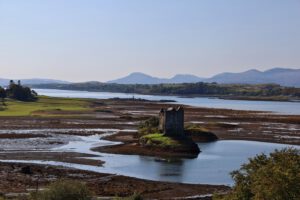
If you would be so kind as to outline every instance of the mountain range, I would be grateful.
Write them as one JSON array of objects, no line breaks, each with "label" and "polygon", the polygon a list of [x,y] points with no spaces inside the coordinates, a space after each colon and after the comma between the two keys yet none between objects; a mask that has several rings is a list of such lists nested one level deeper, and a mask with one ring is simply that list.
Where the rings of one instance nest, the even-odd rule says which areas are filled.
[{"label": "mountain range", "polygon": [[143,73],[137,72],[131,74],[125,77],[110,81],[107,83],[130,84],[148,84],[171,83],[183,83],[206,82],[214,82],[228,84],[257,84],[272,83],[279,84],[283,86],[289,86],[300,87],[300,69],[278,68],[274,68],[265,71],[261,71],[254,69],[239,73],[224,73],[218,74],[210,78],[204,78],[193,75],[185,74],[179,74],[169,79],[165,78],[159,78],[148,75]]},{"label": "mountain range", "polygon": [[[34,78],[32,79],[20,79],[21,83],[25,85],[29,85],[44,84],[53,84],[51,83],[57,84],[55,83],[60,84],[67,84],[71,82],[66,81],[51,79],[44,79],[38,78]],[[9,83],[11,79],[0,78],[0,86],[7,86]],[[16,80],[14,78],[14,80],[16,83],[19,79]]]},{"label": "mountain range", "polygon": [[185,74],[179,74],[169,79],[167,78],[159,78],[148,75],[143,73],[137,72],[134,73],[131,73],[131,74],[125,77],[107,82],[108,83],[128,84],[151,84],[170,83],[188,83],[199,82],[205,79],[193,75]]},{"label": "mountain range", "polygon": [[[227,84],[262,84],[273,83],[285,86],[300,87],[300,69],[280,68],[273,68],[265,71],[261,71],[254,69],[249,70],[244,72],[236,73],[221,73],[209,78],[198,77],[198,76],[187,74],[178,74],[171,78],[160,78],[148,75],[143,73],[137,72],[132,73],[127,76],[114,80],[109,81],[105,83],[131,84],[149,84],[172,83],[184,83],[207,82],[213,82]],[[54,84],[68,84],[72,82],[60,80],[34,78],[36,79],[21,79],[22,84],[27,85]],[[0,79],[0,86],[5,86],[9,84],[10,79]]]}]

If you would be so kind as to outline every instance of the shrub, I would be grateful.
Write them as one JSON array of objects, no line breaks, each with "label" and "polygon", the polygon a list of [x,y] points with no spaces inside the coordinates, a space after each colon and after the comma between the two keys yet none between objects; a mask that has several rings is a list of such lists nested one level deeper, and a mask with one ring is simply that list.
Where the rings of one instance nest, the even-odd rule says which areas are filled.
[{"label": "shrub", "polygon": [[286,148],[281,150],[276,150],[268,156],[264,154],[259,155],[249,160],[249,163],[245,164],[238,170],[232,172],[231,174],[235,182],[232,192],[222,197],[216,197],[213,199],[232,200],[300,200],[300,149]]},{"label": "shrub", "polygon": [[46,190],[31,194],[31,199],[34,200],[92,200],[91,193],[85,184],[77,181],[60,180],[50,184],[50,186]]},{"label": "shrub", "polygon": [[165,148],[175,148],[180,146],[180,142],[172,138],[159,133],[154,133],[156,134],[150,134],[143,136],[140,138],[140,142],[142,145],[149,146],[155,146]]},{"label": "shrub", "polygon": [[141,123],[139,126],[138,135],[141,136],[154,133],[158,133],[159,131],[159,127],[158,129],[159,123],[159,119],[156,117],[150,117],[150,118],[142,122]]}]

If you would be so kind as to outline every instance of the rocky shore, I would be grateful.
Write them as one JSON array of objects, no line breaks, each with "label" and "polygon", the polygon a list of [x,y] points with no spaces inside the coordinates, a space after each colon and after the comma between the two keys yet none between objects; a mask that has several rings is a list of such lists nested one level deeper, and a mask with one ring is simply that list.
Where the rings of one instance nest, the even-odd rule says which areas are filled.
[{"label": "rocky shore", "polygon": [[64,179],[81,181],[86,183],[96,196],[103,197],[110,197],[111,199],[117,196],[124,197],[137,193],[141,194],[146,199],[184,199],[189,196],[189,197],[203,195],[212,194],[216,192],[227,192],[230,188],[226,186],[220,186],[193,184],[187,184],[151,181],[109,174],[97,173],[58,167],[54,167],[30,164],[20,164],[0,163],[0,195],[8,197],[13,197],[23,199],[32,191],[43,188],[51,182],[58,179]]},{"label": "rocky shore", "polygon": [[[151,145],[145,146],[140,144],[140,140],[137,136],[136,137],[137,133],[129,133],[119,132],[119,133],[103,138],[111,141],[122,142],[122,144],[110,146],[98,147],[92,149],[92,150],[100,152],[119,154],[134,155],[152,156],[164,158],[176,157],[193,158],[197,157],[200,151],[199,151],[198,147],[196,148],[193,147],[194,142],[190,142],[189,140],[185,141],[184,145],[183,145],[179,148],[166,149],[164,148],[152,146]],[[186,149],[184,149],[185,147],[186,145]]]}]

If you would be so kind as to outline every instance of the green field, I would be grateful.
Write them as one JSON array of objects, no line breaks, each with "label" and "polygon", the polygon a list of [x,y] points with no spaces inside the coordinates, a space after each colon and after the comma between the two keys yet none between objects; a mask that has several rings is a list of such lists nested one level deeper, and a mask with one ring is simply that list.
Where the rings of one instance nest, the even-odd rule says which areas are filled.
[{"label": "green field", "polygon": [[87,111],[91,110],[90,106],[90,102],[87,100],[72,98],[57,98],[51,97],[39,96],[39,99],[35,102],[24,102],[8,99],[5,102],[6,106],[0,106],[0,116],[33,116],[37,115],[40,116],[59,115],[59,112],[66,114],[66,112],[71,111]]}]

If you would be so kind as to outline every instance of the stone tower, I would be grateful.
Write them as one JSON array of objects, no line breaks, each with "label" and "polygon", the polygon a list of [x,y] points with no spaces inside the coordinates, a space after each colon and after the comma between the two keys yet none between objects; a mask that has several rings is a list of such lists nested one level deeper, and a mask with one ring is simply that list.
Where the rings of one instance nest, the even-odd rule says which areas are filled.
[{"label": "stone tower", "polygon": [[184,111],[183,107],[179,106],[178,108],[171,107],[167,109],[161,109],[160,113],[159,114],[159,128],[165,135],[170,136],[184,136]]}]

